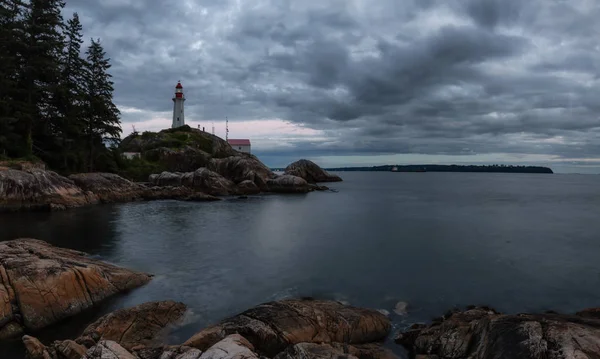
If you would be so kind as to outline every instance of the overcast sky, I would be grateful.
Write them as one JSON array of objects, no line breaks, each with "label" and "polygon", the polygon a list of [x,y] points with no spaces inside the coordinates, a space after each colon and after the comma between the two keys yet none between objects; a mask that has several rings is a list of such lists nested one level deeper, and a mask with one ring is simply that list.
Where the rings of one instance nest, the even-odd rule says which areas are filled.
[{"label": "overcast sky", "polygon": [[86,38],[99,38],[112,61],[116,103],[121,110],[124,136],[130,133],[132,123],[138,131],[163,129],[171,126],[172,97],[177,81],[181,79],[186,97],[186,123],[203,126],[224,138],[226,116],[230,121],[230,138],[251,138],[254,153],[270,166],[283,166],[300,157],[314,159],[324,166],[420,163],[491,163],[546,164],[559,171],[600,173],[600,2],[592,0],[160,0],[67,0],[66,17],[77,11],[83,23]]}]

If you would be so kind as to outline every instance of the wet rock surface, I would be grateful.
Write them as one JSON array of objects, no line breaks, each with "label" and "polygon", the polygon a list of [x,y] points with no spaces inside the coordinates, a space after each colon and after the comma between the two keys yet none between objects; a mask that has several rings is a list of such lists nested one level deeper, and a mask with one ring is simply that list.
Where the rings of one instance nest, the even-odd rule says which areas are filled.
[{"label": "wet rock surface", "polygon": [[326,171],[313,162],[305,159],[302,159],[287,166],[285,170],[285,175],[291,175],[301,177],[309,183],[330,182],[338,182],[343,180],[339,176],[330,174]]},{"label": "wet rock surface", "polygon": [[73,181],[54,172],[35,168],[26,170],[20,170],[3,167],[0,170],[0,211],[39,210],[59,210],[98,203],[98,198],[77,186]]},{"label": "wet rock surface", "polygon": [[340,358],[355,359],[395,359],[399,358],[394,353],[378,344],[371,344],[354,346],[340,343],[328,344],[302,343],[289,347],[284,351],[275,356],[275,359],[301,359],[305,358],[324,359],[336,359]]},{"label": "wet rock surface", "polygon": [[85,191],[93,193],[102,203],[125,202],[129,202],[139,200],[142,198],[143,189],[140,185],[130,181],[115,174],[109,173],[82,173],[69,176],[69,178],[79,187]]},{"label": "wet rock surface", "polygon": [[199,332],[184,343],[184,345],[206,350],[230,334],[240,334],[250,342],[258,353],[272,357],[292,345],[305,342],[312,343],[341,343],[358,344],[374,342],[384,339],[387,335],[391,327],[389,319],[375,310],[366,309],[347,306],[335,301],[311,300],[285,300],[277,302],[265,303]]},{"label": "wet rock surface", "polygon": [[0,340],[17,336],[27,330],[37,330],[82,311],[93,306],[109,296],[141,286],[151,279],[150,275],[119,267],[86,257],[85,253],[51,246],[45,242],[33,239],[20,239],[10,241],[0,242]]},{"label": "wet rock surface", "polygon": [[272,179],[267,180],[267,187],[270,192],[283,193],[306,193],[311,191],[315,189],[315,188],[308,184],[308,182],[301,178],[296,176],[288,175],[282,175]]},{"label": "wet rock surface", "polygon": [[[22,338],[29,359],[78,359],[85,355],[89,348],[100,346],[97,350],[89,352],[94,356],[109,349],[101,342],[110,342],[116,344],[126,351],[139,351],[148,352],[145,348],[159,348],[165,337],[170,326],[179,321],[186,311],[186,306],[182,303],[171,301],[162,301],[160,302],[151,302],[128,308],[118,310],[102,317],[87,327],[80,337],[74,340],[55,341],[47,346],[45,346],[35,338],[27,335]],[[154,353],[157,349],[153,349],[149,351]]]},{"label": "wet rock surface", "polygon": [[182,186],[215,196],[224,196],[238,193],[235,183],[217,173],[204,168],[200,168],[193,172],[177,173],[163,172],[157,175],[151,175],[149,179],[150,183],[157,186]]},{"label": "wet rock surface", "polygon": [[92,359],[213,359],[304,358],[341,358],[380,359],[397,358],[394,354],[381,346],[380,341],[386,337],[391,327],[389,320],[377,311],[349,306],[333,301],[306,299],[292,299],[275,302],[265,303],[199,332],[181,345],[164,345],[165,335],[172,324],[180,320],[186,309],[184,304],[171,301],[145,303],[131,308],[118,310],[99,319],[88,327],[78,339],[57,341],[45,346],[33,336],[23,336],[28,359],[76,359],[82,357]]},{"label": "wet rock surface", "polygon": [[[71,175],[67,178],[33,164],[29,166],[22,164],[16,169],[0,165],[0,211],[39,210],[61,210],[93,204],[167,199],[201,201],[212,201],[218,199],[212,196],[245,195],[257,194],[263,192],[288,193],[303,193],[328,190],[325,186],[316,185],[315,182],[338,181],[339,177],[330,175],[310,161],[301,160],[287,167],[285,175],[278,176],[253,155],[237,152],[222,144],[214,150],[227,157],[206,159],[201,161],[207,167],[196,168],[189,172],[164,172],[150,175],[147,183],[133,182],[113,173],[83,173]],[[188,152],[202,152],[202,150],[190,148]],[[227,149],[233,150],[233,156]]]},{"label": "wet rock surface", "polygon": [[144,347],[161,344],[166,334],[165,330],[181,319],[187,308],[185,304],[179,302],[167,301],[146,303],[133,307],[118,310],[102,317],[86,328],[82,334],[76,341],[89,347],[101,340],[112,340],[128,350],[138,347]]},{"label": "wet rock surface", "polygon": [[467,358],[478,359],[522,358],[541,359],[596,358],[600,357],[600,320],[596,315],[599,309],[590,309],[571,315],[551,313],[543,314],[528,314],[506,315],[485,307],[478,307],[467,310],[450,313],[429,326],[418,325],[398,335],[396,342],[402,345],[411,353],[411,357],[423,359]]},{"label": "wet rock surface", "polygon": [[208,167],[211,170],[232,181],[236,184],[238,184],[244,181],[250,181],[256,184],[262,191],[266,191],[266,183],[268,180],[276,177],[276,175],[255,156],[248,154],[238,154],[240,155],[216,159],[212,159]]}]

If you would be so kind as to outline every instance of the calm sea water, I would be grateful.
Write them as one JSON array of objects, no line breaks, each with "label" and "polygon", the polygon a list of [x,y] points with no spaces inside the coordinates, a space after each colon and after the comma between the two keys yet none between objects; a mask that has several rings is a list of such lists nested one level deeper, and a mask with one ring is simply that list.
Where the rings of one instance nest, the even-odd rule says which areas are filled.
[{"label": "calm sea water", "polygon": [[[558,175],[435,173],[340,173],[346,182],[331,184],[338,192],[320,192],[303,195],[260,195],[243,200],[234,198],[216,203],[194,203],[167,201],[98,206],[50,214],[37,213],[0,215],[0,240],[28,237],[38,238],[56,245],[85,251],[100,259],[156,275],[151,283],[43,332],[44,340],[73,338],[93,319],[111,310],[154,300],[172,299],[185,302],[194,312],[170,339],[175,343],[183,341],[204,326],[263,302],[293,296],[311,296],[343,300],[355,305],[389,310],[397,330],[417,321],[426,321],[455,306],[486,304],[506,312],[553,310],[567,312],[600,305],[600,175]],[[396,315],[392,310],[398,301],[409,302],[409,313],[405,316]],[[0,357],[18,357],[16,344],[0,350]]]}]

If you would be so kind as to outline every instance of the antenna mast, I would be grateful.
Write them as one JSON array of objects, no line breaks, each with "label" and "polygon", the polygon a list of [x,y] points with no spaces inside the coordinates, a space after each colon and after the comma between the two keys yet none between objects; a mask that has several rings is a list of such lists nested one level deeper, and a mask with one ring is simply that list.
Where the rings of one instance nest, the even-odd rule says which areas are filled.
[{"label": "antenna mast", "polygon": [[226,141],[228,141],[228,135],[229,131],[228,124],[228,119],[226,116]]},{"label": "antenna mast", "polygon": [[215,133],[215,130],[214,121],[212,123],[212,135],[216,134]]}]

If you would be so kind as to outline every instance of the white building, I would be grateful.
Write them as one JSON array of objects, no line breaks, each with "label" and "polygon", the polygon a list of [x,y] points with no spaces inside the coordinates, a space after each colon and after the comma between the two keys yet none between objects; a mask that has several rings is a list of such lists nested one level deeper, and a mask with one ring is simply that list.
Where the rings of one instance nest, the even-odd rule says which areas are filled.
[{"label": "white building", "polygon": [[141,156],[140,152],[125,152],[124,151],[123,156],[128,159],[132,159],[136,157],[140,157]]},{"label": "white building", "polygon": [[228,139],[228,143],[230,144],[232,148],[238,151],[246,153],[251,153],[251,144],[249,139]]},{"label": "white building", "polygon": [[175,97],[172,99],[174,103],[172,128],[176,128],[185,125],[184,110],[184,104],[185,98],[183,92],[183,88],[180,82],[176,86]]}]

